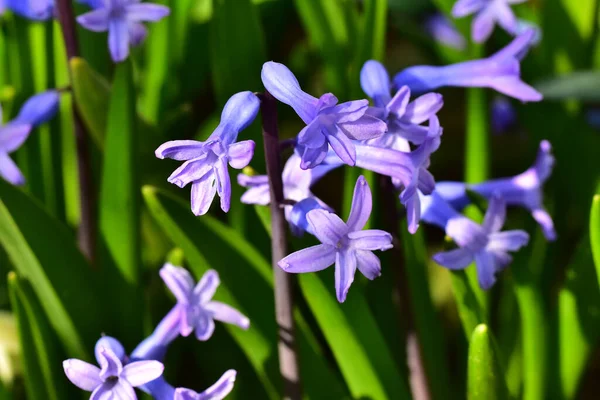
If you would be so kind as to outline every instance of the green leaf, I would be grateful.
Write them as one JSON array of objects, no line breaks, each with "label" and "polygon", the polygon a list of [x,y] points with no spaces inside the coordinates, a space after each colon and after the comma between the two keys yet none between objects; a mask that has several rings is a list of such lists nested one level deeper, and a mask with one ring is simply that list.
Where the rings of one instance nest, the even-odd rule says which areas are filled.
[{"label": "green leaf", "polygon": [[121,273],[130,284],[134,284],[138,282],[140,271],[140,204],[137,152],[137,141],[135,94],[132,66],[129,61],[117,65],[111,96],[107,126],[100,198],[100,228],[108,249]]},{"label": "green leaf", "polygon": [[590,216],[590,238],[591,248],[596,269],[596,274],[600,286],[600,194],[596,194],[593,198],[591,211]]},{"label": "green leaf", "polygon": [[15,273],[9,273],[9,284],[11,301],[17,322],[21,349],[21,358],[24,365],[24,375],[28,398],[34,400],[57,400],[68,398],[68,391],[61,367],[62,361],[58,351],[58,345],[56,336],[52,329],[44,312],[29,283],[17,277]]},{"label": "green leaf", "polygon": [[105,311],[100,309],[98,299],[102,297],[98,291],[88,263],[76,247],[74,238],[67,228],[47,213],[44,208],[19,190],[0,179],[0,242],[6,251],[12,263],[20,275],[35,283],[34,289],[47,315],[51,316],[50,322],[70,356],[85,359],[93,345],[93,340],[103,329]]},{"label": "green leaf", "polygon": [[466,273],[463,269],[458,271],[451,271],[451,277],[452,287],[460,319],[467,339],[470,339],[470,334],[475,328],[478,325],[486,322],[485,312],[483,311]]},{"label": "green leaf", "polygon": [[600,293],[597,286],[597,278],[589,243],[589,239],[586,235],[578,246],[572,261],[567,269],[565,283],[558,296],[558,330],[559,344],[560,378],[563,398],[572,398],[576,397],[578,386],[584,372],[586,365],[600,338]]},{"label": "green leaf", "polygon": [[428,255],[422,228],[413,235],[408,232],[406,221],[403,221],[400,228],[401,237],[409,288],[415,323],[432,398],[437,399],[444,399],[450,391],[447,360],[442,327],[431,297],[427,273],[427,265]]},{"label": "green leaf", "polygon": [[540,91],[543,95],[545,100],[579,100],[589,102],[595,102],[600,101],[600,72],[596,71],[579,71],[541,81],[535,84],[536,89]]},{"label": "green leaf", "polygon": [[96,146],[100,149],[104,149],[104,140],[107,129],[107,120],[110,98],[110,85],[106,79],[91,68],[91,67],[83,58],[73,58],[70,61],[74,99],[78,110]]},{"label": "green leaf", "polygon": [[[248,316],[252,322],[252,328],[245,332],[235,327],[227,326],[227,330],[238,344],[254,368],[270,398],[279,398],[280,375],[277,366],[276,341],[276,325],[273,314],[265,310],[274,310],[272,269],[268,261],[236,231],[207,215],[197,218],[193,217],[188,204],[154,188],[146,186],[143,190],[143,195],[152,215],[174,243],[183,250],[187,261],[198,278],[209,268],[215,268],[219,273],[222,284],[215,298],[238,308]],[[296,311],[302,375],[305,382],[305,391],[310,398],[320,399],[341,398],[345,392],[326,364],[316,345],[312,334],[300,314]]]},{"label": "green leaf", "polygon": [[467,400],[491,400],[508,399],[508,392],[498,352],[498,347],[492,334],[486,324],[480,324],[474,329],[470,342],[468,360],[468,379]]}]

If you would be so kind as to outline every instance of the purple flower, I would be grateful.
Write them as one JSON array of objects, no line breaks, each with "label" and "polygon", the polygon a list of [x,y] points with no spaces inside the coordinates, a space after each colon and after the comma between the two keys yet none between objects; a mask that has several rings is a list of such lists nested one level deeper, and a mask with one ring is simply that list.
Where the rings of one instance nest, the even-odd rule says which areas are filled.
[{"label": "purple flower", "polygon": [[[308,224],[306,220],[306,214],[311,210],[317,208],[332,210],[310,191],[310,187],[328,172],[339,165],[328,165],[322,164],[314,168],[306,170],[300,169],[301,159],[297,154],[292,154],[285,164],[282,175],[284,196],[286,200],[290,200],[297,203],[293,205],[285,205],[284,210],[286,219],[289,223],[293,233],[299,236],[308,229]],[[270,202],[270,190],[268,178],[266,175],[249,176],[241,173],[238,177],[238,183],[242,186],[248,189],[241,198],[242,203],[247,204],[268,205]]]},{"label": "purple flower", "polygon": [[249,125],[257,115],[260,105],[258,98],[250,92],[241,92],[232,96],[226,104],[221,116],[221,122],[211,136],[204,142],[189,140],[178,140],[165,143],[156,150],[155,154],[159,159],[169,158],[180,161],[186,161],[183,165],[174,171],[168,179],[168,181],[182,188],[192,182],[191,197],[192,212],[196,215],[203,215],[207,213],[216,193],[220,197],[222,211],[229,211],[231,199],[231,185],[227,164],[236,169],[243,169],[249,164],[253,156],[255,143],[249,140],[236,143],[238,133]]},{"label": "purple flower", "polygon": [[4,14],[5,10],[6,10],[6,0],[0,0],[0,15]]},{"label": "purple flower", "polygon": [[4,4],[0,6],[0,8],[7,8],[16,14],[28,19],[39,21],[44,21],[54,17],[55,7],[54,0],[4,0]]},{"label": "purple flower", "polygon": [[497,96],[492,100],[491,109],[491,122],[494,133],[498,134],[505,133],[515,125],[517,121],[517,113],[509,99],[503,96]]},{"label": "purple flower", "polygon": [[374,107],[369,110],[369,114],[373,115],[385,121],[388,126],[388,131],[379,137],[367,141],[368,144],[378,147],[384,147],[407,152],[411,150],[407,140],[415,144],[422,144],[427,137],[428,128],[420,124],[431,119],[443,107],[443,99],[441,95],[436,93],[428,93],[410,102],[411,90],[406,86],[401,87],[395,95],[391,97],[391,83],[390,78],[385,68],[379,61],[369,60],[364,65],[360,73],[361,86],[364,92],[373,99]]},{"label": "purple flower", "polygon": [[438,42],[448,46],[457,50],[464,50],[466,47],[466,41],[462,34],[458,32],[451,20],[441,13],[435,13],[427,18],[424,23],[426,31]]},{"label": "purple flower", "polygon": [[525,56],[535,37],[535,30],[527,30],[516,38],[506,47],[488,58],[463,62],[446,66],[418,66],[410,67],[396,74],[393,81],[396,87],[409,86],[412,91],[422,93],[431,91],[444,86],[473,87],[488,87],[506,95],[524,101],[542,101],[542,95],[530,86],[520,80],[520,60]]},{"label": "purple flower", "polygon": [[528,0],[458,0],[454,5],[452,11],[452,15],[456,18],[464,17],[475,13],[477,14],[473,20],[472,25],[472,37],[475,42],[481,43],[487,40],[491,34],[496,23],[497,23],[509,33],[514,35],[517,29],[517,20],[510,6],[510,5],[524,2]]},{"label": "purple flower", "polygon": [[368,221],[372,208],[372,198],[370,189],[365,179],[362,175],[358,180],[355,187],[351,211],[347,223],[343,222],[338,216],[321,209],[313,210],[306,215],[313,233],[322,244],[310,247],[291,254],[278,262],[279,267],[290,273],[300,273],[320,271],[335,263],[335,283],[338,302],[344,302],[357,268],[367,278],[373,280],[381,274],[380,260],[373,254],[374,250],[387,250],[393,247],[392,242],[392,237],[389,233],[379,230],[362,230]]},{"label": "purple flower", "polygon": [[[99,32],[103,32],[108,31],[109,38],[108,39],[111,56],[115,62],[120,62],[128,58],[130,44],[134,46],[141,44],[145,39],[148,33],[142,22],[155,22],[160,20],[169,15],[170,11],[168,7],[161,5],[142,3],[138,0],[104,0],[103,7],[94,9],[94,10],[82,15],[77,18],[78,23],[90,31]],[[98,2],[87,2],[92,6],[98,6]]]},{"label": "purple flower", "polygon": [[[9,124],[0,127],[0,176],[13,185],[21,185],[25,183],[25,179],[18,167],[10,157],[9,154],[17,150],[26,140],[32,128],[30,124],[9,123]],[[0,123],[2,120],[2,110],[0,106]]]},{"label": "purple flower", "polygon": [[145,386],[145,391],[153,396],[157,400],[222,400],[232,391],[236,377],[237,371],[228,369],[216,383],[201,393],[197,393],[191,389],[181,388],[175,388],[169,384],[161,377]]},{"label": "purple flower", "polygon": [[354,166],[356,162],[356,152],[353,140],[365,140],[380,136],[387,130],[386,123],[368,114],[368,100],[359,100],[338,104],[338,99],[331,93],[325,94],[318,99],[302,91],[297,80],[293,74],[285,65],[273,62],[268,62],[263,65],[261,76],[265,88],[277,99],[293,108],[307,126],[301,130],[298,136],[296,150],[302,158],[301,169],[314,168],[324,160],[330,146],[344,163]]},{"label": "purple flower", "polygon": [[250,323],[248,318],[230,306],[212,299],[220,283],[218,272],[209,269],[203,276],[198,284],[194,286],[194,281],[188,271],[183,268],[167,264],[160,271],[160,275],[177,300],[177,306],[179,331],[182,336],[189,336],[194,330],[198,340],[205,341],[211,337],[215,327],[214,320],[216,320],[235,325],[243,329],[249,329]]},{"label": "purple flower", "polygon": [[537,156],[534,164],[524,172],[513,177],[496,179],[477,184],[469,185],[459,182],[439,182],[436,186],[436,192],[453,206],[456,210],[460,210],[471,202],[466,193],[467,188],[489,199],[496,194],[500,195],[508,205],[520,206],[530,211],[533,217],[539,224],[547,240],[553,241],[557,238],[552,219],[543,206],[543,184],[550,178],[555,161],[551,151],[551,144],[545,140],[540,143]]},{"label": "purple flower", "polygon": [[162,375],[164,367],[162,363],[155,361],[136,361],[123,366],[124,351],[118,342],[113,339],[106,339],[96,346],[96,355],[97,361],[101,368],[83,361],[75,359],[69,359],[63,362],[64,371],[70,381],[80,389],[92,392],[90,399],[128,399],[133,400],[137,398],[134,391],[134,387],[138,387],[154,380]]},{"label": "purple flower", "polygon": [[55,90],[49,90],[33,96],[24,103],[17,116],[13,121],[14,123],[31,125],[35,127],[50,121],[58,113],[60,96],[59,92]]},{"label": "purple flower", "polygon": [[438,264],[453,270],[464,269],[475,260],[479,284],[485,290],[491,288],[496,281],[495,274],[502,270],[512,262],[512,257],[507,253],[516,251],[527,244],[530,236],[522,230],[500,231],[505,222],[506,206],[504,200],[499,197],[492,197],[482,225],[477,224],[457,212],[440,197],[436,191],[431,196],[422,196],[423,208],[423,219],[445,229],[446,234],[453,239],[460,248],[435,254],[433,258]]}]

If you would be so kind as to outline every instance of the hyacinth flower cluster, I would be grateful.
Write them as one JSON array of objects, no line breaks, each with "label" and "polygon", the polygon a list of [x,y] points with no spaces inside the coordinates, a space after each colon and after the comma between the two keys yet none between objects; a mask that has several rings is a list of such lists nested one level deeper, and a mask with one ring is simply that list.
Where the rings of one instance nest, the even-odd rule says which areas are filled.
[{"label": "hyacinth flower cluster", "polygon": [[216,383],[204,391],[199,393],[187,388],[175,388],[162,377],[165,368],[162,362],[171,343],[180,336],[188,336],[194,331],[198,340],[207,341],[213,334],[215,320],[235,325],[247,330],[250,325],[249,319],[235,309],[226,304],[212,300],[220,283],[218,273],[213,270],[208,270],[197,284],[187,270],[167,263],[160,271],[161,277],[178,302],[160,322],[152,334],[142,342],[128,355],[120,342],[113,337],[103,336],[96,342],[95,353],[98,366],[76,359],[68,359],[63,362],[63,369],[68,379],[77,387],[91,393],[90,399],[107,399],[136,400],[135,387],[158,400],[221,400],[232,391],[236,375],[236,370],[227,370]]}]

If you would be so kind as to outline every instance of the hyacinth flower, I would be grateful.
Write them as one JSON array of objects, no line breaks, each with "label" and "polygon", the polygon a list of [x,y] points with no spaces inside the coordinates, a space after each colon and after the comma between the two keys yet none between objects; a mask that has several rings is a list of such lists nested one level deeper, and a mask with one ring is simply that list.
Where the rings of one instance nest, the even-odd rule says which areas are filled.
[{"label": "hyacinth flower", "polygon": [[457,50],[464,50],[466,47],[466,41],[462,34],[458,31],[451,21],[447,17],[441,13],[435,13],[427,18],[424,23],[425,31],[436,41]]},{"label": "hyacinth flower", "polygon": [[503,96],[497,96],[492,100],[491,107],[491,123],[493,132],[497,134],[501,134],[506,132],[516,125],[517,119],[517,114],[515,109],[509,99]]},{"label": "hyacinth flower", "polygon": [[486,290],[492,287],[496,280],[495,275],[504,269],[513,261],[509,253],[516,251],[527,244],[529,240],[529,235],[521,230],[500,231],[505,222],[506,210],[506,202],[500,197],[491,197],[482,225],[477,224],[456,211],[438,194],[436,189],[430,196],[421,196],[422,206],[422,220],[445,229],[446,235],[453,239],[460,248],[435,254],[433,258],[437,263],[451,270],[457,270],[464,269],[474,261],[476,265],[479,285],[482,289]]},{"label": "hyacinth flower", "polygon": [[228,165],[236,169],[244,169],[250,162],[254,153],[255,143],[251,140],[236,142],[239,132],[251,124],[257,115],[260,105],[258,98],[252,92],[241,92],[232,96],[226,104],[222,112],[220,124],[205,142],[190,140],[178,140],[166,142],[155,151],[155,156],[161,159],[168,158],[186,162],[174,171],[167,181],[182,188],[191,182],[191,208],[193,213],[198,216],[207,213],[216,194],[221,198],[221,210],[228,212],[230,208],[231,198],[231,184],[228,169]]},{"label": "hyacinth flower", "polygon": [[425,93],[444,86],[465,87],[487,87],[524,102],[542,100],[542,95],[532,87],[520,80],[520,61],[526,54],[535,39],[535,31],[530,29],[518,36],[507,46],[488,58],[463,62],[446,66],[416,66],[410,67],[395,75],[393,81],[396,88],[406,85],[414,92]]},{"label": "hyacinth flower", "polygon": [[410,101],[411,90],[406,86],[401,87],[392,98],[391,94],[391,80],[385,68],[379,61],[369,60],[363,65],[360,75],[361,88],[374,101],[374,107],[368,112],[385,121],[388,126],[388,131],[379,137],[368,141],[368,144],[379,147],[384,147],[402,151],[409,152],[410,148],[408,141],[418,145],[423,143],[427,137],[428,128],[420,125],[433,117],[443,107],[443,99],[441,95],[436,93],[428,93]]},{"label": "hyacinth flower", "polygon": [[[322,164],[312,169],[304,170],[300,167],[301,159],[297,154],[292,154],[285,164],[282,174],[283,190],[285,199],[296,203],[292,205],[288,204],[284,206],[285,217],[288,222],[293,233],[298,236],[302,235],[309,227],[305,216],[310,210],[318,208],[332,210],[311,192],[310,188],[328,172],[339,165]],[[248,189],[241,197],[241,201],[245,204],[267,205],[271,202],[268,175],[258,175],[250,176],[242,173],[238,177],[238,184]]]},{"label": "hyacinth flower", "polygon": [[515,35],[517,28],[517,20],[510,6],[514,4],[522,3],[528,0],[459,0],[453,5],[452,12],[453,17],[458,18],[464,17],[472,14],[476,14],[472,22],[472,28],[471,32],[473,40],[477,43],[485,42],[490,36],[496,23],[510,34]]},{"label": "hyacinth flower", "polygon": [[63,367],[66,375],[73,384],[83,390],[92,392],[90,399],[129,399],[133,400],[137,398],[134,389],[156,379],[162,375],[164,368],[163,364],[154,360],[135,361],[124,365],[125,359],[124,351],[118,341],[113,340],[104,340],[97,345],[95,353],[99,367],[77,359],[68,359],[63,362]]},{"label": "hyacinth flower", "polygon": [[0,0],[0,15],[3,15],[6,9],[6,0]]},{"label": "hyacinth flower", "polygon": [[[24,185],[25,179],[18,167],[8,155],[17,150],[25,142],[33,128],[50,120],[56,113],[58,109],[59,99],[58,91],[48,91],[32,97],[25,103],[14,120],[0,127],[0,176],[13,185]],[[2,110],[0,106],[0,123],[2,120]]]},{"label": "hyacinth flower", "polygon": [[371,139],[382,135],[387,129],[385,122],[368,114],[368,100],[359,100],[338,104],[338,99],[331,93],[324,94],[318,99],[301,90],[299,83],[293,74],[285,65],[274,62],[268,62],[263,65],[261,75],[262,81],[266,89],[278,100],[292,107],[307,126],[302,129],[298,135],[296,143],[296,150],[301,157],[301,169],[313,168],[320,164],[326,157],[330,146],[344,163],[352,166],[356,165],[356,152],[353,141]]},{"label": "hyacinth flower", "polygon": [[175,388],[166,382],[162,377],[150,383],[144,387],[144,391],[152,395],[155,400],[220,400],[225,398],[233,389],[237,373],[235,370],[227,370],[217,382],[203,392],[199,393],[187,388]]},{"label": "hyacinth flower", "polygon": [[77,22],[85,28],[94,32],[103,32],[108,31],[108,43],[111,56],[114,62],[121,62],[128,58],[131,45],[136,46],[142,43],[147,36],[148,32],[142,22],[157,22],[169,15],[170,11],[168,7],[161,5],[142,3],[138,0],[105,0],[101,3],[93,0],[86,3],[96,9],[78,17]]},{"label": "hyacinth flower", "polygon": [[0,0],[0,11],[0,15],[5,7],[14,13],[20,16],[31,20],[40,21],[44,21],[53,17],[55,12],[55,4],[54,0]]},{"label": "hyacinth flower", "polygon": [[533,217],[540,226],[546,239],[552,241],[556,239],[556,234],[552,218],[543,206],[543,185],[550,178],[555,161],[551,151],[551,144],[545,140],[540,143],[535,163],[524,172],[513,177],[496,179],[477,184],[467,185],[461,182],[439,182],[436,186],[436,192],[459,211],[471,202],[465,190],[469,189],[489,199],[497,193],[510,205],[522,207],[530,211]]},{"label": "hyacinth flower", "polygon": [[278,262],[279,267],[290,273],[303,273],[320,271],[335,263],[335,282],[337,299],[341,303],[345,301],[349,289],[352,283],[357,268],[368,279],[373,280],[381,274],[381,267],[379,259],[373,253],[374,249],[384,251],[392,248],[392,236],[387,232],[380,230],[362,230],[366,224],[370,216],[372,208],[372,198],[370,189],[365,178],[361,175],[356,182],[350,214],[347,222],[342,221],[337,215],[321,209],[312,210],[307,215],[308,222],[311,226],[312,232],[322,244],[304,249],[291,254]]}]

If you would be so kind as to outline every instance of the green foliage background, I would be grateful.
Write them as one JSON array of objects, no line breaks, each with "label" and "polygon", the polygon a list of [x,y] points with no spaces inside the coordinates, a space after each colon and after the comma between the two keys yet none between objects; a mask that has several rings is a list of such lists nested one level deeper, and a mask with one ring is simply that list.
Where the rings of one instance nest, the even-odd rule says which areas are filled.
[{"label": "green foliage background", "polygon": [[[364,97],[358,79],[361,66],[368,59],[382,60],[392,74],[415,63],[441,65],[488,55],[510,40],[499,29],[485,47],[470,46],[464,53],[436,44],[422,29],[423,18],[437,9],[449,13],[453,0],[161,0],[172,9],[171,17],[150,26],[149,40],[126,62],[115,67],[109,60],[105,35],[79,30],[82,58],[67,64],[58,22],[35,23],[7,14],[0,19],[0,98],[8,120],[31,94],[50,88],[66,88],[70,69],[75,82],[62,97],[60,114],[53,122],[37,129],[15,157],[29,182],[22,190],[0,180],[0,361],[0,399],[68,399],[82,397],[62,374],[61,360],[73,357],[91,360],[94,342],[104,333],[119,338],[129,351],[149,333],[174,302],[158,277],[158,270],[167,258],[188,267],[198,279],[209,267],[218,270],[222,283],[216,298],[240,309],[253,321],[250,331],[219,325],[209,343],[180,339],[170,348],[165,375],[173,384],[200,390],[210,386],[226,369],[235,368],[239,373],[231,399],[281,399],[281,381],[278,371],[267,208],[246,206],[237,201],[243,190],[235,185],[231,212],[226,216],[214,207],[210,215],[195,219],[189,208],[189,191],[169,186],[165,180],[177,163],[154,159],[154,149],[166,140],[207,137],[217,124],[222,106],[233,93],[244,90],[261,91],[260,68],[266,60],[288,64],[308,93],[334,92],[342,101]],[[518,16],[541,26],[543,38],[522,63],[522,78],[541,89],[547,100],[533,104],[516,104],[520,125],[503,136],[491,135],[488,106],[495,93],[480,89],[443,89],[445,105],[439,116],[444,129],[443,144],[432,160],[435,179],[476,181],[519,174],[533,162],[540,139],[550,140],[558,163],[544,193],[560,239],[549,245],[528,213],[511,208],[508,226],[527,230],[533,238],[489,293],[482,293],[474,282],[474,267],[454,274],[430,262],[430,254],[444,246],[440,231],[423,226],[415,236],[407,234],[404,221],[399,220],[403,258],[383,257],[383,276],[370,284],[359,275],[344,305],[335,300],[332,270],[298,276],[296,318],[305,395],[309,399],[409,399],[410,395],[405,349],[406,308],[393,293],[398,271],[404,269],[432,399],[522,398],[532,400],[598,397],[600,314],[600,193],[600,134],[585,122],[586,111],[600,104],[599,0],[532,0],[514,7]],[[98,258],[92,266],[77,249],[75,234],[79,219],[78,183],[71,106],[74,100],[89,131],[98,203]],[[345,216],[358,170],[336,170],[316,186],[315,192]],[[290,108],[280,106],[280,127],[283,137],[295,136],[302,124]],[[241,135],[261,143],[259,120]],[[264,173],[262,146],[258,145],[252,168]],[[386,225],[380,207],[375,206],[371,227]],[[455,22],[468,38],[469,18]],[[293,249],[306,245],[311,239],[294,240]],[[482,210],[468,210],[475,219]]]}]

